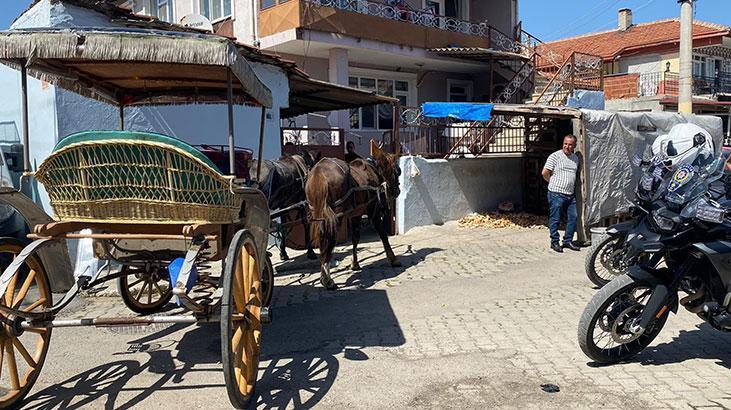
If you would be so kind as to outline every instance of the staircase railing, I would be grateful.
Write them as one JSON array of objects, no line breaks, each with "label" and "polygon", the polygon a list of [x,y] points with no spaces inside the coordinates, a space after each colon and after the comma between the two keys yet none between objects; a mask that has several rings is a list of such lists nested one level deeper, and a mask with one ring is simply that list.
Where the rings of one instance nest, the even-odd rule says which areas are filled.
[{"label": "staircase railing", "polygon": [[498,103],[508,103],[519,89],[520,90],[528,78],[534,78],[535,72],[535,63],[537,55],[533,53],[533,56],[522,64],[520,68],[508,82],[503,90],[497,97],[493,99],[493,102]]},{"label": "staircase railing", "polygon": [[603,62],[601,57],[584,53],[577,52],[573,52],[563,63],[537,98],[534,103],[540,105],[561,105],[565,104],[568,98],[575,89],[599,90],[603,89],[603,75],[602,66]]}]

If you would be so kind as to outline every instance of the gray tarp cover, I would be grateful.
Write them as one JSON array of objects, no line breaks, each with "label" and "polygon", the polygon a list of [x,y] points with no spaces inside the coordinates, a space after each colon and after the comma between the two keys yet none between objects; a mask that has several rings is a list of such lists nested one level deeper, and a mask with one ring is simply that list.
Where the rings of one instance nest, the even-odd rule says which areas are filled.
[{"label": "gray tarp cover", "polygon": [[586,148],[588,152],[586,181],[588,193],[585,206],[585,220],[588,225],[596,224],[603,218],[626,212],[634,196],[634,191],[641,174],[640,170],[632,164],[632,159],[638,155],[642,157],[646,149],[659,135],[666,134],[677,123],[693,123],[706,129],[713,137],[717,152],[721,147],[723,139],[722,121],[720,117],[696,115],[684,115],[664,112],[624,113],[588,110],[582,110],[582,118],[585,129]]}]

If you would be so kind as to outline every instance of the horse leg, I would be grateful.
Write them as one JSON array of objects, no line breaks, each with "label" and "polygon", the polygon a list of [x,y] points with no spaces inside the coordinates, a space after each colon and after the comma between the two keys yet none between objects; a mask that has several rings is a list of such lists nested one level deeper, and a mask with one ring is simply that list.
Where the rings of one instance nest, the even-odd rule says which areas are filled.
[{"label": "horse leg", "polygon": [[310,233],[310,225],[307,219],[307,215],[306,204],[299,208],[299,216],[303,226],[304,230],[305,241],[307,249],[306,258],[312,260],[317,259],[317,255],[315,253],[313,249]]},{"label": "horse leg", "polygon": [[320,239],[320,253],[321,273],[320,282],[327,290],[335,290],[337,287],[330,274],[330,263],[335,245],[336,237],[325,234],[327,236]]},{"label": "horse leg", "polygon": [[388,220],[383,210],[380,206],[376,205],[371,213],[370,218],[374,227],[376,230],[381,240],[388,259],[392,267],[398,267],[402,266],[395,255],[390,245],[388,238],[388,226],[387,224]]},{"label": "horse leg", "polygon": [[352,241],[352,256],[351,271],[358,271],[363,270],[359,264],[357,254],[357,247],[359,242],[360,236],[360,223],[361,219],[359,215],[358,217],[350,218]]},{"label": "horse leg", "polygon": [[[284,261],[290,260],[286,251],[287,229],[283,227],[279,227],[280,235],[280,241],[279,245],[280,251],[280,258],[283,262]],[[284,219],[284,217],[281,218]]]}]

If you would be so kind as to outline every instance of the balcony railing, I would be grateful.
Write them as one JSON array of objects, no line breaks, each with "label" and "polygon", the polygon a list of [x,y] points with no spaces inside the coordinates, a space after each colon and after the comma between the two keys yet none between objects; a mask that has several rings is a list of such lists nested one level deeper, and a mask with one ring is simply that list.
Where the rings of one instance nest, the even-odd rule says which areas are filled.
[{"label": "balcony railing", "polygon": [[[668,95],[676,96],[679,92],[679,74],[670,72],[641,73],[638,78],[638,96],[645,96]],[[721,93],[731,93],[731,74],[727,73],[721,73],[714,77],[695,75],[693,77],[693,87],[692,91],[693,95],[711,95]]]},{"label": "balcony railing", "polygon": [[302,0],[315,6],[325,7],[408,23],[425,27],[485,38],[489,43],[489,48],[522,54],[529,55],[529,51],[527,47],[506,34],[484,22],[476,23],[453,17],[434,14],[430,9],[416,10],[403,6],[395,6],[371,0]]}]

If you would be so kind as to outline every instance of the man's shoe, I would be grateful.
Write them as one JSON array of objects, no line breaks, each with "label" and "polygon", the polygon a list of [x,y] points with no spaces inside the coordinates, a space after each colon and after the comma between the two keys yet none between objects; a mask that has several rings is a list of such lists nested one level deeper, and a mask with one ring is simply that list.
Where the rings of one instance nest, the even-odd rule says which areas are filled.
[{"label": "man's shoe", "polygon": [[574,251],[580,251],[581,249],[579,246],[572,242],[571,242],[563,244],[565,245],[562,247],[570,249]]},{"label": "man's shoe", "polygon": [[551,243],[551,249],[555,251],[555,252],[562,253],[563,251],[562,247],[560,246],[558,242],[555,242]]}]

